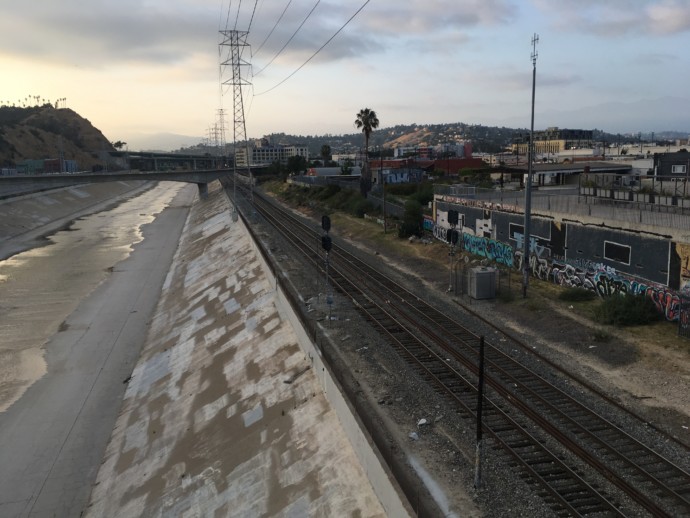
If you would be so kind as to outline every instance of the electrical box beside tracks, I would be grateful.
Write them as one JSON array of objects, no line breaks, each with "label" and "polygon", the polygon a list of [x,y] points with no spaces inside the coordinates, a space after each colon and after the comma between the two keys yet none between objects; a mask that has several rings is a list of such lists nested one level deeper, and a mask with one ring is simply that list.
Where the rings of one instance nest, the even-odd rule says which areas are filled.
[{"label": "electrical box beside tracks", "polygon": [[491,299],[495,298],[498,272],[496,268],[488,267],[476,267],[470,269],[469,276],[469,296],[475,299]]}]

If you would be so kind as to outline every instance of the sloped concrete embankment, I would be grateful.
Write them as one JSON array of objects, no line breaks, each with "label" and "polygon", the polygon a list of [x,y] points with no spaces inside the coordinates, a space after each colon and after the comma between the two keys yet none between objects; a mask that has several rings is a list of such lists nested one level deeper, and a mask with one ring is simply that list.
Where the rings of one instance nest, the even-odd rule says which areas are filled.
[{"label": "sloped concrete embankment", "polygon": [[339,516],[356,515],[364,517],[410,516],[406,508],[359,427],[316,350],[304,332],[242,222],[232,223],[227,199],[217,183],[210,188],[209,198],[193,206],[139,361],[135,367],[86,512],[87,516],[159,516],[163,515],[226,516]]}]

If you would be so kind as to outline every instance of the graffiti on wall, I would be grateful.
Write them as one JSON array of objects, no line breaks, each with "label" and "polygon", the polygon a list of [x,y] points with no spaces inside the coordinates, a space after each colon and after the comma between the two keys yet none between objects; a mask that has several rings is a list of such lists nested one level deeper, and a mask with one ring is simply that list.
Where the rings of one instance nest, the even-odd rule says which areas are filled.
[{"label": "graffiti on wall", "polygon": [[[550,251],[547,247],[543,245],[544,239],[537,236],[530,235],[530,240],[529,247],[530,255],[535,255],[541,258],[550,255]],[[513,236],[516,241],[516,247],[519,251],[524,249],[524,235],[518,232],[514,232]]]},{"label": "graffiti on wall", "polygon": [[[549,260],[545,258],[541,258],[534,255],[530,255],[529,260],[529,270],[531,275],[541,280],[550,280],[552,271],[551,264]],[[523,271],[523,250],[516,250],[514,253],[514,267],[519,271]]]},{"label": "graffiti on wall", "polygon": [[[638,278],[620,273],[614,268],[595,261],[580,259],[566,262],[562,257],[550,257],[551,250],[543,245],[539,240],[533,237],[530,241],[529,272],[533,276],[541,280],[552,282],[561,286],[583,288],[594,292],[601,298],[626,295],[644,295],[652,300],[660,313],[669,321],[689,320],[688,309],[681,310],[682,304],[682,290],[677,292],[664,285],[651,282],[645,282]],[[523,253],[522,246],[514,248],[510,245],[494,239],[462,232],[462,248],[469,253],[519,271],[523,271]],[[446,228],[434,224],[434,237],[447,243]],[[522,235],[515,232],[516,242],[522,245]],[[687,256],[680,255],[690,259],[690,246],[687,246]],[[689,276],[684,284],[687,288],[690,282]]]},{"label": "graffiti on wall", "polygon": [[680,261],[680,291],[690,297],[690,245],[687,244],[677,243],[676,248]]},{"label": "graffiti on wall", "polygon": [[487,258],[492,261],[512,268],[513,264],[514,254],[512,246],[506,244],[490,238],[463,233],[463,249],[475,255]]},{"label": "graffiti on wall", "polygon": [[[681,297],[677,293],[665,286],[652,283],[645,283],[617,272],[614,268],[590,262],[585,268],[560,261],[552,261],[549,275],[555,284],[567,287],[578,287],[590,290],[602,298],[625,295],[643,295],[649,297],[654,303],[658,311],[669,321],[678,321],[680,316]],[[543,274],[539,275],[532,270],[533,275],[543,278]]]},{"label": "graffiti on wall", "polygon": [[454,204],[455,205],[480,208],[488,210],[499,210],[505,212],[509,212],[520,213],[522,210],[520,206],[512,204],[495,202],[491,201],[474,199],[460,198],[454,195],[437,195],[435,198],[436,201],[441,201]]},{"label": "graffiti on wall", "polygon": [[690,338],[690,301],[683,302],[681,305],[679,320],[679,334],[688,338]]}]

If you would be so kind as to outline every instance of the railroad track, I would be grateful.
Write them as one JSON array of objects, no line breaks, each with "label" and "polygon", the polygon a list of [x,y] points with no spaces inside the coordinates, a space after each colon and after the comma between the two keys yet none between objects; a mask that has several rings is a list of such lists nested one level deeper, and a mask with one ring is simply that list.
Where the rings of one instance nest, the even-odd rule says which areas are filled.
[{"label": "railroad track", "polygon": [[[690,474],[654,450],[507,354],[500,346],[485,342],[485,356],[487,393],[483,424],[484,431],[492,438],[494,445],[507,453],[520,473],[528,482],[539,486],[538,492],[558,515],[591,516],[622,516],[641,509],[653,516],[690,516]],[[480,337],[443,312],[419,298],[404,287],[335,244],[329,258],[328,271],[332,285],[355,304],[362,315],[385,336],[394,349],[426,380],[466,417],[474,419],[477,399],[476,382]],[[314,251],[319,231],[254,193],[254,209],[269,223],[278,229],[317,269],[325,266]],[[578,458],[585,468],[572,468],[564,462],[561,448]]]}]

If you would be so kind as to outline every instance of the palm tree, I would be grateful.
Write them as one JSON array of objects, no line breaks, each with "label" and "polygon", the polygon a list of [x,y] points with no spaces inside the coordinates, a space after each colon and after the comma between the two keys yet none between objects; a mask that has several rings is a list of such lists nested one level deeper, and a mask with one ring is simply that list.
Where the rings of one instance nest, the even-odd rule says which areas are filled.
[{"label": "palm tree", "polygon": [[368,155],[369,139],[372,132],[375,129],[379,126],[379,120],[375,112],[375,111],[365,108],[360,110],[355,121],[355,126],[363,131],[365,138],[365,165],[360,185],[363,196],[366,196],[371,187],[371,176],[368,161]]}]

